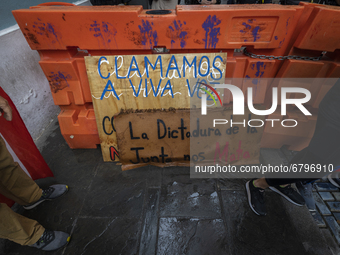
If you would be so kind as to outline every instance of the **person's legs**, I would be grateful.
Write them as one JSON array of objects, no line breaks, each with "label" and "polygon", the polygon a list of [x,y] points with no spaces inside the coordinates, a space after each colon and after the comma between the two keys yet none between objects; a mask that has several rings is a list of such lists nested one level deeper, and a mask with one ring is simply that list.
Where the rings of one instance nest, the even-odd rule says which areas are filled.
[{"label": "person's legs", "polygon": [[21,168],[18,163],[14,162],[12,157],[8,151],[5,143],[0,136],[0,193],[9,198],[13,200],[17,203],[21,205],[27,205],[32,203],[40,199],[42,195],[42,190]]},{"label": "person's legs", "polygon": [[[14,162],[12,157],[8,151],[5,143],[0,136],[0,193],[9,198],[22,205],[26,205],[39,200],[42,194],[42,191],[36,183],[24,172],[18,164]],[[45,229],[37,222],[15,213],[5,204],[0,204],[0,238],[6,238],[22,245],[30,245],[35,243],[42,235]]]},{"label": "person's legs", "polygon": [[[320,103],[318,116],[315,131],[308,147],[297,153],[293,159],[288,164],[322,164],[320,165],[332,164],[336,166],[340,164],[340,106],[339,102],[340,98],[340,78],[334,86],[333,86]],[[249,181],[246,185],[248,195],[248,199],[251,209],[255,212],[259,207],[258,211],[263,211],[264,205],[263,199],[260,198],[261,204],[254,200],[259,197],[260,192],[262,193],[265,188],[269,188],[281,195],[291,202],[299,205],[301,197],[297,192],[290,188],[290,185],[286,186],[288,184],[299,182],[307,182],[315,180],[322,177],[323,172],[316,179],[315,176],[311,177],[302,172],[302,174],[296,174],[296,178],[272,178],[272,176],[268,175],[262,178]],[[252,191],[255,195],[251,195]]]},{"label": "person's legs", "polygon": [[34,247],[43,250],[48,251],[52,251],[60,248],[64,246],[69,242],[70,238],[69,234],[59,231],[55,231],[47,230],[36,221],[27,218],[14,212],[5,204],[0,203],[0,238],[7,239],[22,245]]},{"label": "person's legs", "polygon": [[0,204],[0,238],[7,239],[13,241],[22,245],[32,245],[37,242],[44,232],[45,228],[35,221],[27,218],[14,212],[5,204]]},{"label": "person's legs", "polygon": [[[340,160],[338,156],[340,151],[340,129],[333,123],[324,117],[321,112],[318,117],[315,132],[308,147],[297,153],[289,163],[290,165],[294,164],[296,165],[307,164],[308,166],[317,165],[327,166],[329,164],[333,164],[334,167],[340,163]],[[272,175],[267,175],[264,180],[257,181],[253,182],[263,186],[260,187],[268,187],[275,192],[281,195],[289,201],[297,205],[302,205],[303,199],[307,204],[309,209],[315,209],[315,204],[314,199],[311,193],[311,185],[305,187],[303,183],[308,183],[323,177],[326,173],[321,172],[316,175],[313,172],[313,176],[309,176],[309,173],[304,171],[296,173],[296,178],[271,178]],[[304,199],[298,193],[292,189],[281,187],[290,183],[297,183],[297,186]]]},{"label": "person's legs", "polygon": [[[266,215],[266,209],[264,197],[264,189],[268,188],[284,197],[288,201],[298,206],[301,206],[305,204],[303,197],[294,189],[288,184],[291,182],[287,182],[283,185],[278,185],[272,186],[268,183],[266,178],[264,177],[257,179],[252,179],[246,183],[246,188],[249,206],[257,215],[262,215],[262,216]],[[280,180],[279,178],[275,180]]]},{"label": "person's legs", "polygon": [[[60,196],[66,192],[68,188],[67,185],[58,184],[50,186],[48,189],[42,190],[21,168],[13,159],[6,147],[6,144],[0,136],[0,193],[18,203],[18,204],[26,206],[26,209],[31,209],[45,200],[53,199]],[[12,211],[6,204],[0,204],[0,238],[7,239],[23,245],[29,245],[44,250],[54,250],[66,245],[69,241],[69,234],[59,231],[53,231],[47,230],[41,225],[37,221],[29,219]]]},{"label": "person's legs", "polygon": [[[268,176],[251,180],[246,183],[246,187],[249,205],[254,212],[259,215],[266,215],[266,210],[264,198],[264,189],[269,188],[279,194],[294,204],[299,206],[304,205],[304,200],[295,190],[291,188],[289,184],[294,183],[300,179],[284,178],[271,178],[267,175]],[[299,162],[306,157],[307,153],[307,149],[304,149],[295,155],[295,156],[290,162],[290,164]]]},{"label": "person's legs", "polygon": [[[256,179],[251,180],[246,183],[246,189],[248,200],[249,205],[250,207],[256,214],[261,216],[265,216],[267,212],[266,210],[264,198],[264,190],[267,186],[268,185],[265,180],[265,178],[261,178],[254,180]],[[253,183],[256,181],[259,186],[255,186],[257,185]]]},{"label": "person's legs", "polygon": [[[271,178],[267,175],[268,176],[256,179],[249,180],[246,184],[246,188],[249,205],[252,210],[258,215],[262,215],[262,216],[266,215],[266,209],[264,197],[264,190],[267,188],[271,188],[275,192],[281,195],[289,201],[297,205],[304,205],[304,199],[293,189],[288,184],[292,183],[296,181],[296,179],[280,178]],[[295,156],[290,163],[298,163],[301,159],[305,157],[306,153],[306,149],[304,149],[295,155]]]},{"label": "person's legs", "polygon": [[61,184],[52,185],[46,189],[42,190],[21,168],[18,163],[14,162],[12,157],[8,151],[5,143],[0,136],[0,193],[10,199],[21,205],[23,205],[25,209],[31,209],[35,207],[44,201],[53,199],[59,197],[67,192],[69,186]]},{"label": "person's legs", "polygon": [[[305,173],[301,172],[294,173],[294,175],[298,178],[276,178],[274,177],[278,175],[276,173],[268,174],[264,177],[266,182],[268,185],[268,187],[271,186],[285,185],[298,182],[299,181],[304,182],[308,182],[313,180],[317,180],[319,178],[312,178],[308,177]],[[310,153],[309,147],[306,147],[306,148],[298,152],[290,161],[288,165],[291,165],[296,164],[294,165],[303,164],[319,164],[321,160],[320,158],[315,155],[311,152]],[[321,172],[320,177],[322,177],[322,173]],[[281,175],[281,177],[286,177],[282,175]],[[290,174],[291,176],[291,173],[287,173]],[[279,173],[282,174],[284,173]]]},{"label": "person's legs", "polygon": [[266,178],[264,177],[261,178],[253,180],[253,185],[258,188],[265,189],[269,187],[270,186],[267,182]]}]

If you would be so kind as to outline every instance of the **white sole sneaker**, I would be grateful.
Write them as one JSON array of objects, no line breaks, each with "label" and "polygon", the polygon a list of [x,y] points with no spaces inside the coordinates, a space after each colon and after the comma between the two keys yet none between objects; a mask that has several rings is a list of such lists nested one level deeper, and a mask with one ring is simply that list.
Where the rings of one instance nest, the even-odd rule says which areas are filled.
[{"label": "white sole sneaker", "polygon": [[299,204],[295,202],[283,193],[281,192],[277,189],[275,187],[269,186],[270,189],[275,192],[279,194],[283,197],[288,201],[295,205],[300,206],[304,206],[301,204]]},{"label": "white sole sneaker", "polygon": [[336,187],[340,188],[340,186],[337,182],[336,183],[332,177],[333,174],[335,174],[335,176],[334,177],[338,179],[338,173],[337,173],[332,173],[328,175],[327,178],[331,184],[335,186]]},{"label": "white sole sneaker", "polygon": [[248,202],[250,207],[255,214],[260,215],[259,213],[255,211],[252,205],[251,200],[251,196],[250,192],[249,183],[250,182],[249,180],[246,184],[246,189],[248,198]]}]

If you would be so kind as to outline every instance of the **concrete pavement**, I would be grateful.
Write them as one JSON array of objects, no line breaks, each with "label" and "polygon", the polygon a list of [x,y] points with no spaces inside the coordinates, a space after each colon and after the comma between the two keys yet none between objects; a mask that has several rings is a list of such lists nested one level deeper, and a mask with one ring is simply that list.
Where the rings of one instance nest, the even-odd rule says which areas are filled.
[{"label": "concrete pavement", "polygon": [[[195,255],[212,254],[240,255],[247,254],[257,255],[310,254],[326,255],[331,254],[339,254],[338,246],[328,231],[320,230],[306,207],[298,207],[287,202],[275,193],[268,191],[265,196],[267,204],[268,215],[264,217],[257,216],[249,208],[244,185],[247,180],[241,179],[190,179],[189,168],[180,167],[160,168],[150,166],[122,172],[118,164],[103,162],[100,149],[88,150],[70,150],[60,133],[58,125],[55,121],[47,132],[47,136],[37,143],[46,161],[54,173],[56,177],[36,181],[43,187],[55,183],[66,183],[71,188],[66,195],[54,201],[45,202],[33,210],[26,211],[15,204],[14,209],[26,216],[35,219],[47,228],[72,233],[70,244],[62,249],[48,254],[83,255],[92,254],[165,254],[191,254]],[[21,254],[33,255],[46,254],[33,248],[21,246],[9,241],[1,241],[0,246],[0,254],[16,255]]]}]

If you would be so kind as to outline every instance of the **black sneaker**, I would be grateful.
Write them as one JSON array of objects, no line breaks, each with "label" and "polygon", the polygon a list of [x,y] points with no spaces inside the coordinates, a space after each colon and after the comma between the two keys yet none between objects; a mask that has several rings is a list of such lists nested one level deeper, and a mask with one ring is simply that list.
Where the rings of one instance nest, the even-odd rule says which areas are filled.
[{"label": "black sneaker", "polygon": [[254,211],[257,215],[264,216],[267,214],[265,205],[264,196],[264,189],[258,188],[257,188],[253,185],[253,181],[256,179],[249,180],[246,184],[247,195],[250,208]]},{"label": "black sneaker", "polygon": [[336,187],[340,188],[340,180],[339,175],[340,173],[338,172],[334,172],[330,174],[327,177],[330,183],[334,185]]},{"label": "black sneaker", "polygon": [[53,251],[58,249],[67,245],[70,240],[70,235],[64,232],[58,231],[45,230],[43,234],[40,238],[35,244],[29,246],[46,251]]},{"label": "black sneaker", "polygon": [[23,209],[29,210],[34,208],[41,203],[47,200],[51,200],[61,196],[67,192],[68,190],[68,186],[63,184],[56,184],[50,186],[46,189],[43,190],[41,198],[37,201],[31,204],[22,207],[25,208]]},{"label": "black sneaker", "polygon": [[294,189],[289,185],[288,185],[285,187],[280,187],[279,185],[277,186],[270,186],[269,188],[273,191],[281,195],[282,196],[290,202],[298,206],[302,206],[305,205],[305,202],[302,196]]}]

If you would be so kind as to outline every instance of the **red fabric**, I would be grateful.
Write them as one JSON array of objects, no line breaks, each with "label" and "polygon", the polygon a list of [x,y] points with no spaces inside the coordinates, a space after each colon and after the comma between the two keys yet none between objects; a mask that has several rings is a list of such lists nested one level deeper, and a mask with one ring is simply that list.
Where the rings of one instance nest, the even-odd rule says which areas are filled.
[{"label": "red fabric", "polygon": [[[0,86],[0,95],[7,100],[12,110],[13,117],[12,121],[7,121],[1,115],[0,120],[0,132],[27,170],[31,176],[33,180],[49,177],[53,177],[53,174],[40,153],[28,131],[15,106],[12,101]],[[4,202],[11,206],[15,203],[0,194],[0,202]]]}]

